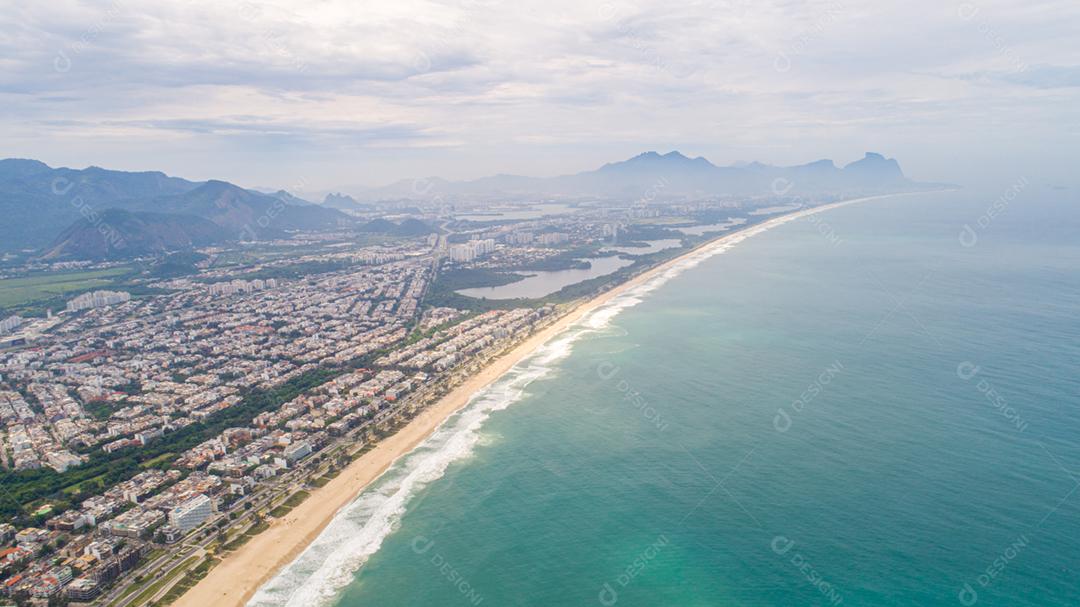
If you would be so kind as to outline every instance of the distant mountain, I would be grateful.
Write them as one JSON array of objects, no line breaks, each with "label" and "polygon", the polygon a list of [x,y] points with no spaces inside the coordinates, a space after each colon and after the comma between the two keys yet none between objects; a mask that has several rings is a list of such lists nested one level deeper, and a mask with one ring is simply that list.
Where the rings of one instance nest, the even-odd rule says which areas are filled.
[{"label": "distant mountain", "polygon": [[359,212],[373,210],[371,205],[359,203],[355,199],[348,195],[339,193],[328,193],[322,204],[325,207],[332,208],[344,211],[355,211]]},{"label": "distant mountain", "polygon": [[[229,231],[233,238],[266,238],[281,235],[284,231],[318,229],[350,224],[356,220],[339,211],[311,204],[285,191],[267,194],[247,190],[223,181],[194,182],[157,172],[124,172],[92,167],[86,169],[54,168],[35,160],[0,159],[0,215],[5,219],[0,224],[0,252],[46,248],[51,252],[57,243],[59,234],[75,227],[85,217],[101,217],[112,208],[134,212],[191,215],[210,220]],[[72,247],[65,255],[94,248]]]},{"label": "distant mountain", "polygon": [[144,172],[133,172],[115,171],[92,166],[85,169],[53,168],[37,160],[14,159],[0,160],[0,191],[13,192],[41,193],[53,196],[79,196],[90,204],[121,199],[141,198],[180,193],[195,188],[197,183],[174,177],[156,171]]},{"label": "distant mountain", "polygon": [[51,170],[46,164],[36,160],[28,159],[4,159],[0,161],[0,180],[7,180],[25,178],[29,177],[35,174]]},{"label": "distant mountain", "polygon": [[296,196],[285,190],[279,190],[268,195],[278,199],[288,204],[296,206],[303,206],[310,205],[313,203]]},{"label": "distant mountain", "polygon": [[888,159],[877,153],[867,152],[864,158],[845,166],[844,170],[855,182],[869,185],[878,184],[899,184],[908,182],[901,169],[898,162],[894,159]]},{"label": "distant mountain", "polygon": [[211,180],[183,194],[146,201],[145,205],[178,213],[194,215],[208,219],[221,226],[233,230],[239,239],[253,239],[277,237],[284,230],[317,230],[352,224],[355,220],[339,211],[315,205],[298,206],[286,203],[279,198],[247,190],[223,181]]},{"label": "distant mountain", "polygon": [[139,212],[111,209],[100,214],[80,220],[64,231],[41,255],[46,259],[86,259],[103,260],[155,255],[173,251],[187,250],[226,241],[232,236],[230,231],[206,219],[191,215]]},{"label": "distant mountain", "polygon": [[623,161],[606,164],[595,170],[548,178],[500,175],[468,181],[456,182],[435,178],[400,181],[385,187],[367,190],[362,195],[369,200],[432,200],[438,197],[529,197],[542,196],[597,197],[628,200],[725,195],[770,196],[780,189],[793,195],[832,193],[861,193],[916,189],[924,186],[906,178],[896,161],[871,152],[862,159],[840,168],[830,160],[822,160],[799,166],[777,167],[756,162],[727,167],[718,167],[702,157],[690,158],[676,151],[663,154],[651,151]]},{"label": "distant mountain", "polygon": [[198,184],[156,172],[129,172],[111,171],[95,167],[82,170],[63,168],[55,169],[35,160],[8,159],[0,161],[0,214],[4,219],[0,224],[0,251],[13,251],[23,249],[36,249],[52,241],[64,229],[91,210],[102,211],[109,207],[124,207],[136,200],[179,194],[195,188]]},{"label": "distant mountain", "polygon": [[[35,160],[9,159],[0,161],[0,253],[47,248],[52,254],[62,231],[74,229],[83,218],[101,216],[108,210],[197,216],[231,232],[232,239],[270,239],[294,230],[315,230],[355,225],[358,220],[342,211],[368,211],[375,207],[343,194],[329,194],[322,204],[312,204],[283,190],[268,195],[223,181],[194,182],[157,172],[124,172],[92,167],[86,169],[54,168]],[[722,168],[701,157],[691,158],[675,151],[664,154],[648,152],[586,172],[547,178],[500,175],[458,182],[435,178],[404,180],[382,188],[365,189],[360,195],[367,201],[453,201],[459,198],[484,198],[589,197],[633,201],[730,195],[749,196],[880,193],[890,191],[924,189],[930,185],[909,181],[896,161],[873,152],[841,168],[828,159],[791,167],[777,167],[755,162]],[[401,235],[421,235],[432,228],[414,219],[400,224],[368,223],[364,230]],[[94,246],[61,247],[65,255],[95,250]],[[144,239],[156,243],[154,230]],[[133,242],[144,241],[136,234],[132,234]]]}]

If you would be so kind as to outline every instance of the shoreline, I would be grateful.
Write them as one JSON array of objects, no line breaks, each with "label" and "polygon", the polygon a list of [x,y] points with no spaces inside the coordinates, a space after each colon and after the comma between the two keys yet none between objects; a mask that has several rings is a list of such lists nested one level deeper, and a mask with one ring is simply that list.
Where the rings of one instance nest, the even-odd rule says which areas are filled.
[{"label": "shoreline", "polygon": [[179,607],[238,607],[246,604],[259,588],[300,555],[322,532],[338,513],[401,457],[405,456],[425,440],[448,418],[468,405],[473,395],[495,381],[523,359],[595,310],[628,291],[649,281],[690,258],[802,217],[860,202],[928,192],[908,192],[873,196],[835,202],[785,213],[739,230],[716,237],[573,306],[566,314],[494,359],[485,367],[419,413],[404,426],[352,462],[325,486],[310,490],[310,496],[281,519],[270,520],[270,526],[213,567],[208,574],[173,603]]}]

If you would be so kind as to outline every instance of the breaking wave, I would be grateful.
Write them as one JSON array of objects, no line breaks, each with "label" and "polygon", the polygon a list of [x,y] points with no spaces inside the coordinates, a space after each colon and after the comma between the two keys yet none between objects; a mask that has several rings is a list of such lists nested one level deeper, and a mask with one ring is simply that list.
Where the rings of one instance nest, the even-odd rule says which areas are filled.
[{"label": "breaking wave", "polygon": [[443,421],[431,435],[413,450],[397,459],[382,475],[339,511],[320,535],[296,559],[260,588],[248,602],[249,607],[329,605],[354,578],[356,572],[380,547],[384,539],[396,529],[411,499],[430,483],[442,477],[449,465],[469,456],[480,439],[482,426],[492,413],[503,410],[521,398],[529,384],[550,374],[557,363],[569,355],[575,342],[584,335],[604,331],[621,311],[639,304],[645,296],[682,273],[754,236],[787,222],[836,205],[831,205],[781,216],[716,240],[677,260],[640,283],[622,292],[590,312],[525,358],[493,382],[476,393],[463,408]]}]

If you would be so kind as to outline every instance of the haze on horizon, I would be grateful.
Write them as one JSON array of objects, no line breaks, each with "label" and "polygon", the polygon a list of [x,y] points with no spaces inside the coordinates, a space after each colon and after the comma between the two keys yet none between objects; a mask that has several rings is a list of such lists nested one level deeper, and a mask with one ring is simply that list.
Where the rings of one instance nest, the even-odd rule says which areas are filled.
[{"label": "haze on horizon", "polygon": [[649,150],[677,150],[722,165],[748,160],[791,165],[828,157],[844,165],[871,149],[899,159],[910,178],[960,182],[996,173],[1007,179],[1031,171],[1053,181],[1073,178],[1080,134],[1080,5],[1069,0],[947,2],[886,0],[869,6],[838,0],[799,2],[768,0],[699,1],[676,7],[657,1],[583,3],[488,0],[349,2],[342,0],[220,3],[204,0],[8,2],[4,2],[0,94],[3,141],[0,157],[30,157],[61,166],[163,171],[191,179],[224,178],[249,187],[283,188],[304,193],[431,175],[463,180],[501,172],[539,176],[578,172]]}]

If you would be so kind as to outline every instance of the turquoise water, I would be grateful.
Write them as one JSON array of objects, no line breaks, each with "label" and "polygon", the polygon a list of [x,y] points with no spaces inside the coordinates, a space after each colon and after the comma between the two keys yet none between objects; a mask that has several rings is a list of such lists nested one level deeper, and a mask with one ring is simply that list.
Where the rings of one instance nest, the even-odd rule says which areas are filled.
[{"label": "turquoise water", "polygon": [[[1003,190],[967,191],[866,202],[795,221],[755,236],[590,319],[591,324],[544,350],[454,418],[420,452],[403,460],[327,529],[327,535],[257,596],[254,604],[419,605],[639,606],[834,605],[1080,605],[1080,212],[1076,195],[1031,184],[983,228],[977,219]],[[977,243],[963,247],[959,235],[964,223],[974,227]]]}]

